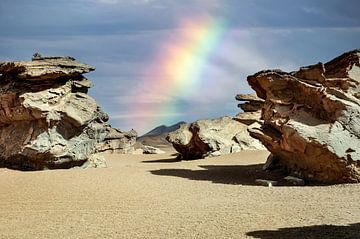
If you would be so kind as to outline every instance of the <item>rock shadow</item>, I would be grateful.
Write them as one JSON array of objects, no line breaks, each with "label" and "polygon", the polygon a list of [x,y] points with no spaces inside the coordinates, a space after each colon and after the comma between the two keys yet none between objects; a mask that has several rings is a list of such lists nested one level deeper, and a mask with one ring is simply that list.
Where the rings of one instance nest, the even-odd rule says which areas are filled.
[{"label": "rock shadow", "polygon": [[283,172],[267,172],[262,170],[263,164],[257,164],[253,165],[210,165],[198,166],[204,169],[197,170],[183,169],[162,169],[149,171],[153,174],[161,176],[169,176],[185,178],[191,180],[210,181],[214,183],[224,184],[245,185],[258,185],[254,183],[256,179],[261,179],[278,181],[288,175]]},{"label": "rock shadow", "polygon": [[141,162],[143,163],[172,163],[179,162],[182,160],[180,159],[179,159],[176,157],[172,158],[161,159],[151,160],[147,160]]},{"label": "rock shadow", "polygon": [[246,235],[254,238],[263,239],[360,239],[360,223],[351,224],[343,226],[339,225],[317,225],[301,227],[283,228],[276,230],[266,230],[254,231],[246,233]]}]

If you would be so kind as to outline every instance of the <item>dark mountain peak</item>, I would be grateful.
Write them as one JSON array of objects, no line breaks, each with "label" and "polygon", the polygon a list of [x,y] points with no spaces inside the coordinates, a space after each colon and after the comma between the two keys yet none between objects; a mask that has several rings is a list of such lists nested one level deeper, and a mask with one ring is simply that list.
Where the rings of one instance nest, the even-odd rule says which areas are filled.
[{"label": "dark mountain peak", "polygon": [[157,136],[167,134],[176,130],[180,127],[181,124],[185,124],[187,122],[181,121],[177,123],[170,126],[162,125],[159,126],[153,129],[141,136],[139,138],[147,136]]}]

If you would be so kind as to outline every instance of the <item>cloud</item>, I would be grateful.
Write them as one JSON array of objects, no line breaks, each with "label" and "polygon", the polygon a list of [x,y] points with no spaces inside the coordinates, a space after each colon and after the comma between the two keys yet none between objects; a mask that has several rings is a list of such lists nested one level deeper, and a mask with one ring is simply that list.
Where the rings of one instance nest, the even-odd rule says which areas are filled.
[{"label": "cloud", "polygon": [[[359,1],[349,0],[345,4],[339,0],[309,0],[297,1],[279,0],[275,2],[264,0],[245,0],[241,1],[223,0],[96,0],[53,1],[2,0],[0,4],[0,28],[2,32],[0,39],[1,44],[0,49],[1,60],[29,60],[34,52],[38,51],[44,55],[70,55],[85,63],[95,66],[97,71],[86,75],[96,85],[89,92],[110,115],[111,122],[122,129],[137,128],[136,121],[148,121],[152,118],[159,118],[154,123],[169,122],[181,119],[191,121],[200,118],[217,117],[223,115],[232,115],[239,111],[236,107],[235,94],[252,92],[246,81],[246,76],[266,68],[279,68],[290,71],[300,66],[328,60],[344,51],[359,47],[358,42],[360,35]],[[183,19],[196,19],[200,14],[215,19],[221,18],[228,22],[228,30],[222,42],[208,60],[203,70],[203,80],[184,96],[175,91],[154,92],[152,87],[144,84],[158,78],[167,76],[146,74],[145,70],[153,64],[154,57],[166,40],[182,31],[178,23]],[[167,113],[141,112],[136,114],[131,111],[135,102],[141,106],[151,109],[157,107],[165,101],[175,101],[173,111]]]},{"label": "cloud", "polygon": [[126,3],[126,4],[130,3],[135,4],[146,4],[157,1],[155,0],[95,0],[98,2],[104,4],[114,5],[115,4],[122,4]]}]

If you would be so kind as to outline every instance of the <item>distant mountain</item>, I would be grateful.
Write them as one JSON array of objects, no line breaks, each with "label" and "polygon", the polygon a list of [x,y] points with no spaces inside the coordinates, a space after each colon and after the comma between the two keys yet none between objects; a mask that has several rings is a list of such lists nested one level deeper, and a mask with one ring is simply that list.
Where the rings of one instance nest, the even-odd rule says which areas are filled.
[{"label": "distant mountain", "polygon": [[187,122],[182,121],[170,126],[162,125],[157,127],[153,129],[147,133],[139,137],[140,138],[147,136],[159,136],[165,134],[167,134],[176,130],[180,127],[181,124],[185,124]]},{"label": "distant mountain", "polygon": [[166,138],[167,134],[176,130],[180,127],[180,125],[185,123],[187,122],[182,121],[170,126],[161,125],[153,129],[147,133],[139,137],[138,136],[137,143],[139,144],[148,145],[156,147],[172,147],[172,145],[168,142],[167,142]]}]

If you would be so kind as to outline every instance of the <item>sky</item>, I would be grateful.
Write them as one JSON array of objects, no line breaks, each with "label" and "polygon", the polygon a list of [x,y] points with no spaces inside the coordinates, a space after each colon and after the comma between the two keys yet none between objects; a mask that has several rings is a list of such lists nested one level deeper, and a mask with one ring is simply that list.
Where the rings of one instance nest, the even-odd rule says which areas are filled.
[{"label": "sky", "polygon": [[30,60],[34,52],[40,52],[43,56],[66,55],[75,57],[79,61],[94,66],[97,70],[85,75],[95,86],[88,92],[110,116],[110,124],[125,131],[134,128],[140,135],[161,124],[171,125],[179,121],[191,122],[200,119],[234,115],[240,111],[234,98],[237,93],[253,93],[246,81],[246,76],[264,69],[281,69],[285,71],[293,71],[302,66],[328,61],[342,53],[360,47],[360,1],[354,0],[143,0],[0,0],[0,60]]}]

